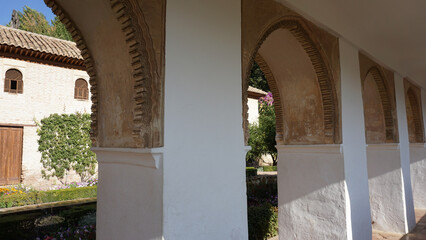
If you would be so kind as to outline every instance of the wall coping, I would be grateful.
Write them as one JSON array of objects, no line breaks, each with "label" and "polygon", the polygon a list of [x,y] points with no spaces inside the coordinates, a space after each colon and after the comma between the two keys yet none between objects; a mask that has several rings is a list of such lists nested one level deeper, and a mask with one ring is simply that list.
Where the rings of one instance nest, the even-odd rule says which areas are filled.
[{"label": "wall coping", "polygon": [[335,154],[339,154],[343,153],[343,145],[341,144],[318,144],[314,145],[276,145],[277,150],[279,150],[284,151],[288,153],[318,153]]},{"label": "wall coping", "polygon": [[164,152],[164,148],[112,148],[96,147],[92,147],[92,151],[96,153],[96,154],[100,154],[104,153],[117,156],[117,158],[98,158],[98,163],[107,164],[122,164],[139,166],[152,168],[159,169],[160,167],[160,162],[163,156]]}]

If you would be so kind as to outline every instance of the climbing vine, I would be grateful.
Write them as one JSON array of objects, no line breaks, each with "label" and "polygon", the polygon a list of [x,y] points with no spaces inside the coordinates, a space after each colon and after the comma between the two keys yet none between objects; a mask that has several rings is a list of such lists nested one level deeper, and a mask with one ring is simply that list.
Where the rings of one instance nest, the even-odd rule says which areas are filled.
[{"label": "climbing vine", "polygon": [[90,114],[53,114],[43,119],[38,124],[37,133],[39,137],[38,143],[39,145],[38,149],[41,154],[41,162],[43,166],[42,174],[45,179],[52,177],[57,177],[62,183],[66,183],[69,171],[74,170],[80,177],[82,181],[85,181],[95,174],[96,160],[96,155],[90,149],[91,145],[90,132]]}]

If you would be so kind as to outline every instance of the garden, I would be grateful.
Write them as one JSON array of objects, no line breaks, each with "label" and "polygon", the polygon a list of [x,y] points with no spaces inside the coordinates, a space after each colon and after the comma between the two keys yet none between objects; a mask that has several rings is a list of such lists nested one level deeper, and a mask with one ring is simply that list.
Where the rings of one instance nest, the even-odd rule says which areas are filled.
[{"label": "garden", "polygon": [[45,191],[40,191],[27,187],[21,185],[0,187],[0,230],[0,239],[38,239],[42,240],[57,239],[96,239],[96,209],[97,179],[88,181],[79,183],[75,182],[65,185],[57,186],[56,189]]}]

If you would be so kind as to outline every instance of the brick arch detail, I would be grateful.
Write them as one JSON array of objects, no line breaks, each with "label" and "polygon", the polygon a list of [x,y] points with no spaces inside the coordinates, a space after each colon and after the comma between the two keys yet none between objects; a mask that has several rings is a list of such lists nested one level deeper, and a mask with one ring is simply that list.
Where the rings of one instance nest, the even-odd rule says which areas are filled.
[{"label": "brick arch detail", "polygon": [[[246,79],[243,79],[243,91],[247,92],[250,73],[249,72],[254,62],[259,49],[268,36],[276,30],[279,29],[286,29],[295,37],[307,54],[310,59],[316,74],[320,89],[323,109],[323,113],[325,144],[338,143],[337,136],[340,128],[339,119],[339,109],[337,95],[333,77],[331,73],[331,69],[328,63],[323,59],[326,59],[319,44],[314,41],[303,19],[299,17],[287,17],[279,20],[266,27],[266,30],[262,33],[257,45],[252,52],[250,60]],[[243,95],[243,113],[244,119],[243,126],[245,134],[245,140],[247,144],[249,134],[248,131],[247,108],[247,95]]]},{"label": "brick arch detail", "polygon": [[267,63],[260,54],[256,54],[254,61],[257,63],[265,76],[274,99],[274,106],[276,118],[276,140],[278,144],[283,144],[284,142],[283,135],[284,137],[283,126],[283,112],[280,95],[278,87],[275,79],[274,76]]},{"label": "brick arch detail", "polygon": [[110,4],[112,9],[115,13],[117,20],[120,24],[129,50],[129,55],[131,63],[134,83],[133,94],[134,101],[133,108],[133,137],[137,147],[147,148],[158,147],[162,146],[162,129],[154,124],[154,121],[161,122],[162,120],[161,111],[162,83],[160,80],[159,71],[156,64],[155,53],[153,46],[153,41],[144,14],[136,1],[130,0],[110,0]]},{"label": "brick arch detail", "polygon": [[372,74],[374,80],[378,90],[380,97],[383,110],[384,111],[385,129],[386,142],[397,142],[396,135],[397,137],[395,126],[394,117],[394,110],[391,103],[392,98],[389,91],[389,88],[386,83],[384,78],[384,74],[381,72],[377,66],[374,66],[369,69],[364,77],[364,82],[369,74]]},{"label": "brick arch detail", "polygon": [[95,63],[93,58],[88,47],[87,46],[83,36],[80,31],[75,24],[68,15],[58,3],[54,0],[44,0],[45,3],[60,20],[65,26],[70,33],[77,46],[80,50],[82,56],[84,60],[84,64],[87,72],[90,78],[89,80],[91,95],[92,106],[91,109],[91,130],[90,132],[92,143],[96,147],[98,143],[97,139],[98,133],[98,97],[96,75]]},{"label": "brick arch detail", "polygon": [[425,142],[424,141],[424,131],[422,125],[421,109],[420,106],[419,101],[414,91],[410,86],[407,91],[407,95],[412,112],[413,116],[415,135],[416,142],[421,143]]}]

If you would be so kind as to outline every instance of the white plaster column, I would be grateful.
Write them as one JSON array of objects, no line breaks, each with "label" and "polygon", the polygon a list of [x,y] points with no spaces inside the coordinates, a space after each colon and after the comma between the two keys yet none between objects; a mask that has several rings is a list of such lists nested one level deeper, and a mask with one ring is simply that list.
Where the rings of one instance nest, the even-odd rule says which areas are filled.
[{"label": "white plaster column", "polygon": [[394,77],[395,81],[395,91],[397,110],[398,129],[399,133],[401,169],[402,175],[403,188],[405,223],[405,232],[409,232],[415,225],[415,220],[413,200],[411,183],[410,172],[410,154],[408,132],[407,118],[406,114],[405,93],[403,79],[399,74],[395,73]]},{"label": "white plaster column", "polygon": [[117,148],[93,148],[92,150],[97,154],[98,164],[98,175],[99,182],[97,196],[97,239],[141,239],[162,240],[163,192],[163,169],[162,167],[163,149],[139,149]]},{"label": "white plaster column", "polygon": [[348,239],[362,240],[365,239],[371,239],[372,233],[369,197],[365,136],[364,115],[363,108],[358,52],[356,48],[341,38],[339,40],[341,71],[342,125],[343,151],[343,156],[345,172],[345,178],[347,190],[346,195],[346,214],[348,234]]},{"label": "white plaster column", "polygon": [[345,215],[345,202],[344,163],[340,144],[335,145],[281,145],[277,146],[278,154],[278,172],[279,236],[280,240],[297,239],[328,239],[339,240],[347,238]]},{"label": "white plaster column", "polygon": [[[410,144],[410,164],[412,187],[414,204],[414,208],[419,209],[426,209],[426,145],[422,143],[416,144]],[[421,93],[422,109],[423,116],[424,126],[426,126],[426,90],[421,89]]]},{"label": "white plaster column", "polygon": [[167,1],[166,22],[166,50],[164,163],[164,204],[163,227],[164,239],[206,240],[233,239],[248,239],[246,203],[247,205],[245,178],[245,152],[242,122],[241,49],[241,0],[217,0],[213,1],[181,0],[182,1]]}]

